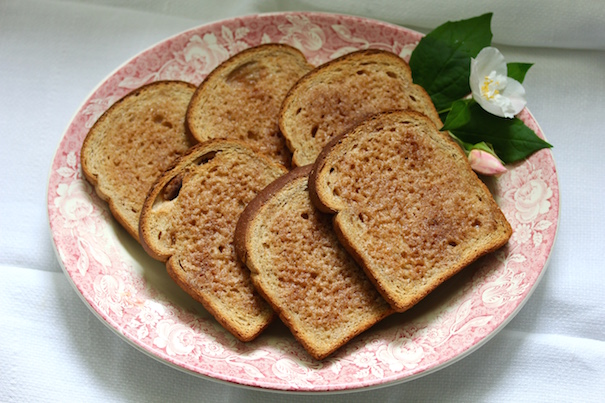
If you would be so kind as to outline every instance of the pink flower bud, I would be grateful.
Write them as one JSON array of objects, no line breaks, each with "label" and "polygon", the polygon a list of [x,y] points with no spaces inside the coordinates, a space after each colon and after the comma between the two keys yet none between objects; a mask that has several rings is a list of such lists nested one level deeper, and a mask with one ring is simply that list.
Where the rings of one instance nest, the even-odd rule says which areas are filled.
[{"label": "pink flower bud", "polygon": [[477,149],[472,149],[468,156],[472,169],[478,173],[486,175],[498,175],[503,173],[507,171],[507,170],[497,157],[485,151]]}]

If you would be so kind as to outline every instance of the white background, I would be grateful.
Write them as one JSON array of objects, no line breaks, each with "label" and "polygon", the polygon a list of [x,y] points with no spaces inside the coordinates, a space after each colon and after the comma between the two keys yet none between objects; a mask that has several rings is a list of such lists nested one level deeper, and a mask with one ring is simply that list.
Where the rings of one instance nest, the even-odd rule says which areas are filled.
[{"label": "white background", "polygon": [[[328,1],[219,1],[186,0],[86,1],[0,0],[0,401],[164,402],[169,401],[235,402],[312,401],[360,402],[439,401],[525,401],[596,402],[605,400],[605,264],[603,260],[605,215],[605,137],[603,127],[605,106],[605,3],[596,0],[510,1],[369,0],[362,2]],[[54,254],[47,221],[46,192],[49,169],[56,148],[72,116],[96,85],[126,60],[169,36],[214,20],[255,13],[288,10],[316,10],[361,15],[397,23],[425,32],[448,20],[464,19],[493,10],[493,41],[510,61],[535,63],[525,80],[529,107],[551,143],[560,181],[561,215],[558,236],[547,272],[520,314],[480,350],[442,370],[407,383],[343,395],[317,396],[286,395],[242,388],[195,377],[162,364],[125,343],[94,316],[71,287]]]}]

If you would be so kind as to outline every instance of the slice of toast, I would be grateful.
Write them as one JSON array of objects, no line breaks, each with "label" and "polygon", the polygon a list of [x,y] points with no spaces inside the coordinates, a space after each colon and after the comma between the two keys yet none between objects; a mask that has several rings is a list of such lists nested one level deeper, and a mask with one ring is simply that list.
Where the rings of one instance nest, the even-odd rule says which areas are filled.
[{"label": "slice of toast", "polygon": [[506,243],[512,234],[512,229],[487,188],[472,170],[464,153],[445,133],[440,132],[426,116],[410,111],[393,111],[379,114],[363,122],[350,131],[334,139],[322,152],[316,162],[310,178],[310,189],[312,200],[322,211],[335,213],[334,226],[340,240],[364,269],[384,297],[396,311],[406,311],[444,281],[481,256],[497,249]]},{"label": "slice of toast", "polygon": [[254,289],[250,279],[250,272],[236,257],[233,245],[234,230],[239,216],[247,204],[258,192],[275,179],[287,172],[286,168],[238,141],[211,140],[193,147],[159,178],[148,194],[141,213],[140,226],[140,239],[145,250],[154,258],[165,262],[169,274],[179,286],[199,302],[228,330],[241,341],[253,340],[272,320],[274,313],[270,307]]},{"label": "slice of toast", "polygon": [[410,109],[418,111],[430,117],[439,128],[442,126],[439,116],[429,96],[423,88],[413,83],[411,71],[407,63],[395,54],[387,51],[373,49],[353,52],[319,66],[299,80],[290,90],[283,103],[279,120],[280,129],[293,153],[293,165],[300,166],[313,163],[324,146],[335,136],[349,129],[362,120],[376,113],[396,109]]},{"label": "slice of toast", "polygon": [[362,332],[392,312],[390,306],[378,293],[362,270],[340,244],[332,228],[331,216],[318,211],[311,202],[308,191],[308,175],[312,166],[297,168],[273,182],[248,204],[241,216],[236,228],[235,246],[237,254],[249,266],[253,283],[308,352],[316,359],[324,359],[356,335]]},{"label": "slice of toast", "polygon": [[170,164],[193,144],[185,130],[185,112],[196,87],[192,84],[179,81],[159,81],[144,86],[131,92],[111,106],[96,122],[87,134],[81,149],[81,162],[84,176],[95,188],[98,195],[109,204],[110,209],[116,220],[138,241],[139,215],[146,195],[153,183]]},{"label": "slice of toast", "polygon": [[272,157],[285,166],[290,166],[291,154],[278,128],[278,116],[281,104],[287,92],[298,79],[313,68],[300,51],[288,45],[282,44],[264,44],[240,52],[223,62],[210,73],[198,88],[191,101],[187,114],[187,125],[192,136],[200,142],[214,138],[238,139],[246,142],[254,149]]}]

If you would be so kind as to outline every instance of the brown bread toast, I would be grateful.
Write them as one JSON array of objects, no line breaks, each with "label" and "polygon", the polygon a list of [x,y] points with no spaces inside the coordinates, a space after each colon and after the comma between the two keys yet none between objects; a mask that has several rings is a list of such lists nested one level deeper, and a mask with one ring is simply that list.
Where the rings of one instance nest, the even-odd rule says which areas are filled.
[{"label": "brown bread toast", "polygon": [[293,165],[300,166],[313,163],[324,146],[335,136],[347,130],[360,121],[376,113],[396,109],[410,109],[418,111],[430,117],[440,129],[441,125],[439,116],[429,96],[423,88],[413,83],[410,68],[404,60],[391,52],[374,49],[353,52],[319,66],[301,78],[291,89],[285,99],[281,109],[279,121],[280,129],[293,153]]},{"label": "brown bread toast", "polygon": [[256,153],[242,142],[231,140],[211,140],[193,147],[159,178],[148,194],[141,213],[140,226],[140,239],[145,250],[154,258],[165,262],[169,274],[180,287],[202,304],[221,324],[241,341],[253,340],[272,320],[274,313],[270,307],[254,289],[250,279],[249,270],[236,257],[233,245],[234,230],[239,216],[248,202],[264,187],[287,171],[283,166],[260,154]]},{"label": "brown bread toast", "polygon": [[107,202],[114,217],[138,241],[139,214],[146,195],[153,183],[170,164],[193,144],[186,133],[184,121],[185,112],[196,87],[192,84],[180,81],[159,81],[144,86],[131,92],[115,103],[100,117],[89,131],[81,147],[81,163],[84,176],[95,188],[98,195]]},{"label": "brown bread toast", "polygon": [[335,213],[334,226],[340,240],[364,269],[377,288],[396,311],[406,311],[444,281],[481,256],[497,249],[507,242],[513,231],[487,188],[472,170],[464,153],[445,133],[440,132],[426,116],[410,111],[393,111],[379,114],[363,122],[350,131],[334,139],[322,152],[314,166],[309,185],[312,200],[322,211]]},{"label": "brown bread toast", "polygon": [[391,313],[391,308],[375,289],[362,270],[340,244],[332,228],[330,215],[319,212],[310,201],[307,185],[311,166],[298,168],[279,178],[258,194],[248,205],[240,217],[236,229],[235,245],[237,254],[247,265],[251,271],[252,282],[309,353],[316,359],[324,359],[351,339]]},{"label": "brown bread toast", "polygon": [[192,98],[187,114],[187,125],[192,136],[200,142],[214,138],[238,139],[246,142],[254,149],[272,157],[286,166],[290,166],[291,154],[278,128],[278,115],[282,101],[290,88],[300,77],[312,69],[301,52],[291,46],[283,44],[264,44],[242,51],[223,62],[211,72],[201,84]]}]

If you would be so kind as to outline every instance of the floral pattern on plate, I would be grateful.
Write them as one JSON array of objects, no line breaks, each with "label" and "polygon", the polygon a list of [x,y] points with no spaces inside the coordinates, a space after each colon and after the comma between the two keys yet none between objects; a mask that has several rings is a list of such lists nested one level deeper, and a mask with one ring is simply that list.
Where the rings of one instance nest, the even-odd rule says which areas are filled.
[{"label": "floral pattern on plate", "polygon": [[[284,326],[278,322],[253,342],[241,343],[220,326],[204,309],[176,286],[165,272],[164,265],[149,258],[138,244],[113,220],[106,204],[100,200],[80,172],[79,152],[88,129],[109,106],[133,89],[156,80],[177,79],[199,84],[210,71],[226,58],[248,47],[269,42],[289,43],[303,51],[310,62],[317,65],[357,49],[378,48],[392,51],[407,60],[422,34],[404,28],[377,21],[342,15],[313,13],[279,13],[230,19],[189,30],[166,40],[133,58],[105,80],[83,104],[68,127],[58,147],[51,169],[48,190],[48,211],[51,230],[59,260],[77,291],[101,320],[132,344],[159,360],[194,374],[243,385],[282,390],[315,391],[347,390],[409,380],[438,369],[475,350],[512,319],[535,288],[544,271],[555,239],[559,212],[559,187],[553,158],[550,150],[541,150],[497,179],[485,179],[515,231],[508,245],[497,252],[481,259],[445,284],[408,312],[393,315],[353,340],[328,359],[318,362],[309,357]],[[525,109],[519,116],[543,138],[543,133],[530,113]]]}]

